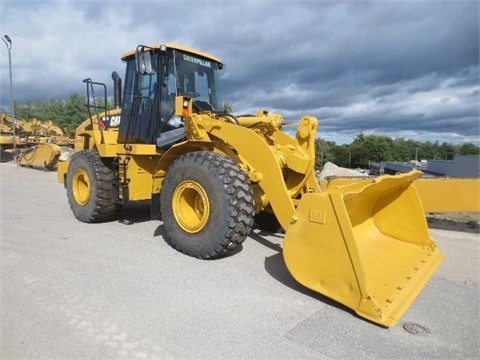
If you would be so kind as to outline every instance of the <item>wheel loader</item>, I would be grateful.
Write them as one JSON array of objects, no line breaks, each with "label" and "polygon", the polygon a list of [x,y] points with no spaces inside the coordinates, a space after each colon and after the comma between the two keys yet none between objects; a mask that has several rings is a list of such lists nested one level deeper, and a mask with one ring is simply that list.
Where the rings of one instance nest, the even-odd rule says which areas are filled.
[{"label": "wheel loader", "polygon": [[348,184],[322,189],[315,178],[314,167],[315,159],[314,144],[318,123],[316,117],[306,116],[300,118],[294,138],[282,131],[282,116],[260,109],[254,114],[235,115],[226,111],[219,86],[220,72],[226,67],[219,58],[194,49],[169,43],[157,45],[141,45],[121,56],[126,65],[123,90],[122,81],[117,73],[113,73],[115,110],[106,110],[106,104],[97,103],[94,91],[103,91],[106,100],[106,85],[85,78],[90,117],[76,129],[74,153],[68,161],[58,163],[58,178],[65,186],[71,210],[77,219],[86,223],[109,221],[116,218],[123,204],[144,200],[150,201],[152,216],[163,221],[166,242],[179,251],[200,259],[219,258],[243,243],[256,221],[260,227],[280,226],[284,229],[283,255],[288,270],[299,283],[351,308],[364,318],[386,327],[393,326],[409,307],[440,263],[443,257],[430,236],[414,182],[422,173],[416,172],[394,176],[383,176],[367,182]]}]

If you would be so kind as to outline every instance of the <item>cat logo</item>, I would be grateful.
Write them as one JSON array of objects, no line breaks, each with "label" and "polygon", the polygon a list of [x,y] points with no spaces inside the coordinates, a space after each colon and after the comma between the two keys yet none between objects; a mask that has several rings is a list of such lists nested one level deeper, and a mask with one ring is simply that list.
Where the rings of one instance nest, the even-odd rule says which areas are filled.
[{"label": "cat logo", "polygon": [[120,123],[121,116],[119,115],[115,115],[117,116],[104,116],[102,117],[100,122],[102,125],[104,129],[112,127],[118,127]]},{"label": "cat logo", "polygon": [[115,116],[112,116],[110,119],[110,126],[113,127],[118,127],[120,123],[121,116],[119,115]]}]

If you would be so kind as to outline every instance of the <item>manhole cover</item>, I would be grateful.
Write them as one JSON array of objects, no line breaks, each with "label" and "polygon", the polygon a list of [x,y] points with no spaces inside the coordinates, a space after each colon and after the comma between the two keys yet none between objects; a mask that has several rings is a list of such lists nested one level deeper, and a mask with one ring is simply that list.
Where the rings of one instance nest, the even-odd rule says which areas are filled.
[{"label": "manhole cover", "polygon": [[407,323],[403,324],[404,331],[405,330],[409,333],[415,335],[425,335],[429,333],[429,331],[426,327],[416,323]]}]

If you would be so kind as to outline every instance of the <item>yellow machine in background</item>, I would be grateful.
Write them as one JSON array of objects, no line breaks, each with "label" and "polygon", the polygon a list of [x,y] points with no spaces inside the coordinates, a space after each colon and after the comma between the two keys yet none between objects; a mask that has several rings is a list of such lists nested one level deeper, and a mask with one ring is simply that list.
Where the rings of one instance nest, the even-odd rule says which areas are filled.
[{"label": "yellow machine in background", "polygon": [[[419,177],[415,182],[415,186],[423,208],[425,213],[434,212],[444,213],[447,212],[480,212],[480,178],[456,178],[440,177],[430,178]],[[322,179],[321,183],[322,189],[333,189],[337,187],[352,184],[358,182],[373,182],[374,178],[351,177],[339,176],[333,176]]]},{"label": "yellow machine in background", "polygon": [[424,178],[415,183],[423,207],[425,212],[480,212],[480,178]]},{"label": "yellow machine in background", "polygon": [[62,147],[56,144],[44,143],[27,148],[21,151],[19,156],[17,160],[17,163],[22,166],[37,168],[48,170],[55,170],[59,159],[62,153]]},{"label": "yellow machine in background", "polygon": [[[35,119],[27,120],[15,118],[16,134],[14,141],[12,126],[13,122],[12,117],[2,113],[0,117],[0,145],[5,153],[10,153],[9,159],[14,157],[19,165],[49,170],[55,170],[59,159],[62,154],[68,154],[70,146],[72,142],[59,127],[55,126],[52,121],[44,122]],[[16,144],[17,152],[13,155],[13,145]]]},{"label": "yellow machine in background", "polygon": [[58,164],[58,180],[65,183],[69,204],[76,218],[87,223],[107,221],[115,218],[124,202],[151,200],[152,217],[162,217],[166,241],[174,248],[188,255],[204,259],[218,258],[230,252],[243,242],[256,222],[263,228],[277,222],[286,230],[283,254],[288,269],[298,282],[353,309],[362,316],[384,326],[393,326],[408,308],[444,257],[430,237],[420,201],[414,183],[420,174],[415,172],[397,176],[382,176],[370,182],[349,184],[321,190],[314,173],[315,154],[314,144],[318,120],[307,115],[300,119],[295,138],[282,132],[282,116],[259,110],[255,114],[235,115],[225,112],[218,84],[220,72],[224,67],[220,59],[196,50],[172,44],[139,47],[121,57],[126,63],[125,86],[121,102],[121,79],[114,72],[116,109],[108,111],[97,104],[93,94],[94,87],[102,87],[106,93],[106,85],[85,79],[91,117],[76,129],[74,151],[69,161]]}]

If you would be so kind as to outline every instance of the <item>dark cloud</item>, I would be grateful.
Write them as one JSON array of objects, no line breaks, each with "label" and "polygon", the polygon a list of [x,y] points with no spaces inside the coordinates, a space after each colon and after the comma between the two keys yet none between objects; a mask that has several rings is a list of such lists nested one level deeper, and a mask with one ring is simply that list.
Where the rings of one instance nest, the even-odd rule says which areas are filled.
[{"label": "dark cloud", "polygon": [[[76,2],[35,4],[35,12],[26,11],[20,2],[10,3],[2,8],[0,19],[6,32],[15,35],[15,92],[17,101],[39,98],[61,97],[72,92],[83,92],[81,79],[88,77],[109,83],[112,69],[123,73],[120,55],[140,43],[175,42],[200,49],[220,57],[228,66],[222,76],[225,99],[231,102],[235,111],[243,113],[262,108],[281,113],[287,121],[296,121],[304,114],[318,116],[321,125],[319,136],[338,142],[348,142],[360,132],[379,133],[394,137],[406,135],[420,140],[461,141],[479,142],[479,3],[471,1],[338,2],[308,1],[293,2],[285,1],[236,2],[220,1],[168,1],[164,2]],[[2,55],[0,103],[4,105],[8,100],[5,74],[7,70],[6,56]],[[22,21],[30,26],[17,26]]]}]

